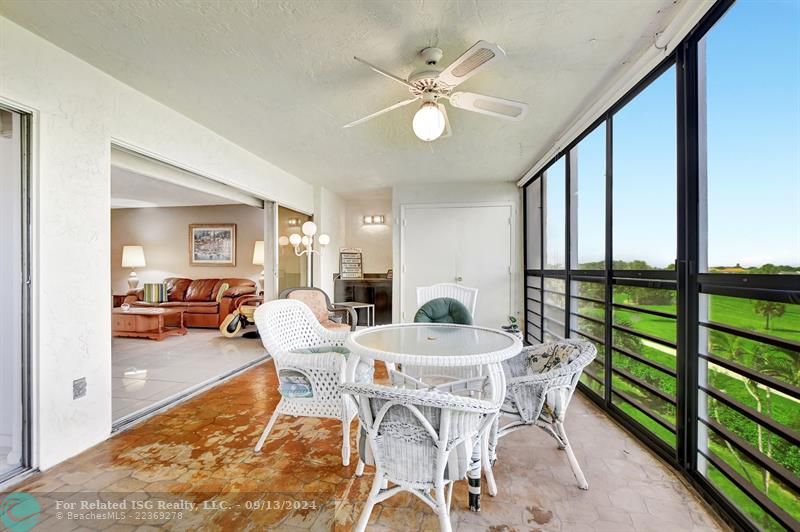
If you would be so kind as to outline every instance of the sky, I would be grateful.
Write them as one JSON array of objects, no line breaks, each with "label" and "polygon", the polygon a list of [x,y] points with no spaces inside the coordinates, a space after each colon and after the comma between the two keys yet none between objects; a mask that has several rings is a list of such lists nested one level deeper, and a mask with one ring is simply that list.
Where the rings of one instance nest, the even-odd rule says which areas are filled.
[{"label": "sky", "polygon": [[[800,266],[800,0],[739,0],[706,36],[708,152],[708,266],[759,266],[766,263]],[[676,260],[676,166],[675,67],[670,68],[614,116],[613,160],[614,178],[614,260],[645,260],[653,266],[664,267]],[[604,254],[604,130],[602,126],[578,144],[578,253],[580,262],[600,261]],[[563,260],[563,221],[558,228],[555,221],[564,219],[563,198],[563,180],[552,176],[563,175],[563,162],[549,169],[550,182],[559,179],[559,190],[548,189],[548,217],[555,222],[548,225],[548,264]]]}]

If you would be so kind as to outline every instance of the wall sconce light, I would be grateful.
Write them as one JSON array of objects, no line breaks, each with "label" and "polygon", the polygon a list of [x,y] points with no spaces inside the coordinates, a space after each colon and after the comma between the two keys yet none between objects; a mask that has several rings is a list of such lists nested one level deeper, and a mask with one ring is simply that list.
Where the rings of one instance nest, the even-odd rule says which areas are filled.
[{"label": "wall sconce light", "polygon": [[385,220],[384,215],[367,215],[363,217],[363,223],[366,225],[375,225],[384,224]]},{"label": "wall sconce light", "polygon": [[287,225],[290,226],[299,226],[300,224],[300,219],[296,218],[291,218],[287,219]]}]

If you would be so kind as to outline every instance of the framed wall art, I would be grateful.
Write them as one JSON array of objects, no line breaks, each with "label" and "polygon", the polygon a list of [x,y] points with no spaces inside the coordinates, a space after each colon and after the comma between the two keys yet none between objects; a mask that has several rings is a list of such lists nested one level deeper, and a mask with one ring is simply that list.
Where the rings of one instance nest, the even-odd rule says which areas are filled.
[{"label": "framed wall art", "polygon": [[191,266],[227,266],[232,267],[236,265],[236,224],[189,224],[189,256]]}]

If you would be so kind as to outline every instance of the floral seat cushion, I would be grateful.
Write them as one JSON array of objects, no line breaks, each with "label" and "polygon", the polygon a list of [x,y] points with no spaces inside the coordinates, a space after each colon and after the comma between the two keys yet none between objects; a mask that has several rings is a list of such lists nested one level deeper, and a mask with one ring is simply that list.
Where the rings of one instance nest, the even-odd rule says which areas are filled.
[{"label": "floral seat cushion", "polygon": [[548,389],[548,380],[533,382],[523,385],[514,384],[513,379],[534,375],[538,376],[564,368],[581,356],[585,344],[592,346],[585,342],[563,341],[539,345],[524,349],[521,353],[504,363],[504,370],[511,381],[501,409],[505,413],[520,415],[527,423],[536,420],[549,424],[557,419],[563,409],[557,402],[556,391]]},{"label": "floral seat cushion", "polygon": [[349,331],[351,328],[350,324],[338,322],[330,319],[328,319],[319,323],[327,329],[336,331],[339,330],[345,330]]},{"label": "floral seat cushion", "polygon": [[555,343],[549,346],[544,352],[532,352],[528,354],[524,366],[525,371],[527,375],[545,373],[552,370],[572,362],[580,353],[579,349],[569,344]]}]

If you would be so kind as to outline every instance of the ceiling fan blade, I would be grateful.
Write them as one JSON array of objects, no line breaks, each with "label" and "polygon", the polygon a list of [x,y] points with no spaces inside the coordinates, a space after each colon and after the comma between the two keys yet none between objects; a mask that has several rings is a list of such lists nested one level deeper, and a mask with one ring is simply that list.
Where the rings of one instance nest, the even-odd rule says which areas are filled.
[{"label": "ceiling fan blade", "polygon": [[445,122],[445,128],[443,134],[438,138],[444,138],[452,136],[452,132],[447,112],[445,106],[439,102],[438,107],[443,115]]},{"label": "ceiling fan blade", "polygon": [[454,87],[471,77],[489,64],[505,57],[505,53],[498,45],[481,40],[474,45],[465,52],[449,66],[439,74],[438,79],[449,86]]},{"label": "ceiling fan blade", "polygon": [[397,103],[391,106],[376,112],[360,119],[350,123],[343,126],[343,128],[349,128],[358,125],[378,116],[414,102],[418,100],[418,98],[412,98]]},{"label": "ceiling fan blade", "polygon": [[388,72],[354,55],[354,59],[364,64],[369,67],[374,71],[405,86],[409,88],[415,88],[406,80]]},{"label": "ceiling fan blade", "polygon": [[449,98],[451,105],[458,108],[514,121],[520,121],[526,116],[529,107],[527,103],[489,96],[468,92],[456,92],[451,94]]}]

